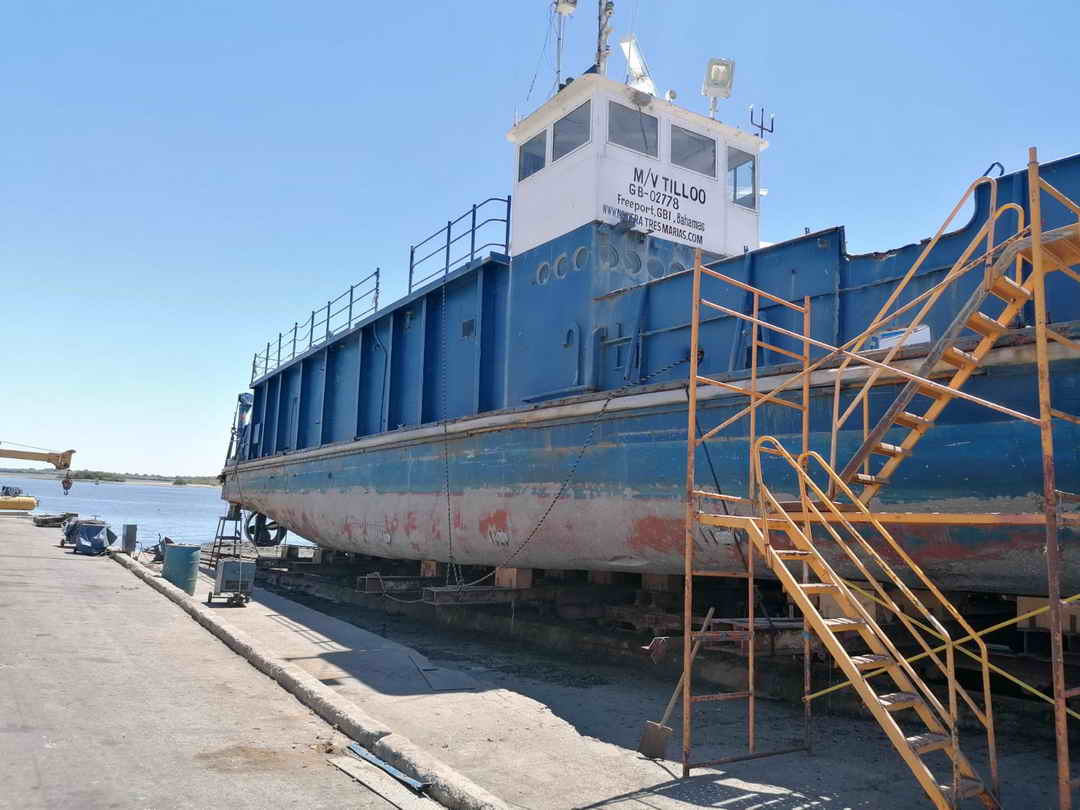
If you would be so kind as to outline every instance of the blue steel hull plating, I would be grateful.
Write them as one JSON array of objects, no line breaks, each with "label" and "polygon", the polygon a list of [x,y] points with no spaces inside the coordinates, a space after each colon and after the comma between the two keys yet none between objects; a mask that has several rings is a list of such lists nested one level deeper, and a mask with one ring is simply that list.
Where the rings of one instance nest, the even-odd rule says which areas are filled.
[{"label": "blue steel hull plating", "polygon": [[[495,428],[462,419],[448,435],[386,437],[374,446],[324,450],[230,469],[223,497],[264,513],[325,547],[383,557],[446,560],[451,556],[460,563],[562,569],[610,570],[676,574],[682,567],[686,426],[684,388],[634,395],[668,400],[636,409],[621,396],[600,419],[594,444],[585,452],[573,481],[534,539],[521,546],[555,495],[597,418],[596,414],[563,415],[591,404],[587,401],[564,401],[505,415],[512,423]],[[998,419],[994,412],[957,402],[950,407],[881,500],[882,511],[978,511],[1016,513],[1037,511],[1041,485],[1037,429],[1023,423]],[[1042,529],[1036,526],[1000,526],[982,529],[930,526],[893,528],[898,538],[942,588],[1036,594],[1043,588]],[[723,491],[744,493],[748,466],[746,438],[735,433],[699,456],[698,481],[718,481]],[[1027,366],[1001,364],[971,386],[972,393],[1030,411],[1034,394]],[[701,564],[734,572],[743,566],[731,534],[721,531],[698,539]],[[1059,476],[1064,488],[1080,483],[1079,429],[1071,425],[1059,431]],[[813,391],[812,446],[827,453],[830,425],[831,387]],[[1063,362],[1056,373],[1058,402],[1080,409],[1080,364]],[[772,408],[759,429],[799,444],[796,412]],[[1080,587],[1080,555],[1073,531],[1064,532],[1066,583]],[[715,424],[734,411],[737,400],[729,397],[709,402],[704,409],[706,424]],[[443,459],[444,441],[449,455],[452,533],[448,528]],[[853,452],[862,436],[853,432],[842,437],[841,454]],[[874,409],[884,408],[894,387],[877,391]]]},{"label": "blue steel hull plating", "polygon": [[[681,573],[686,449],[686,367],[692,255],[687,248],[594,222],[512,259],[495,255],[449,274],[254,381],[250,423],[243,423],[224,473],[223,499],[266,514],[321,546],[378,556],[553,569],[594,569],[677,574]],[[892,480],[879,502],[898,511],[1030,513],[1040,511],[1041,457],[1036,428],[956,399]],[[923,247],[917,243],[881,254],[847,255],[841,227],[718,262],[718,270],[789,300],[812,299],[812,337],[838,346],[862,331]],[[894,533],[942,588],[1037,594],[1046,586],[1041,527],[1003,525],[978,529],[937,526],[897,528]],[[1032,347],[1017,333],[1006,336],[964,390],[1030,414],[1037,411]],[[702,325],[703,375],[736,380],[748,375],[748,334],[735,318],[715,316]],[[725,492],[745,495],[748,464],[744,422],[735,424],[698,459],[697,481],[714,482]],[[986,218],[987,194],[979,194],[971,222],[943,238],[908,289],[913,297],[940,281]],[[1080,491],[1078,426],[1063,422],[1056,426],[1059,489]],[[1052,321],[1063,331],[1080,320],[1076,283],[1057,273],[1047,281]],[[1054,407],[1080,415],[1080,365],[1060,352],[1054,368]],[[811,418],[812,446],[827,456],[832,416],[831,377],[815,382]],[[734,572],[743,566],[730,533],[698,538],[701,564]],[[936,339],[981,279],[977,271],[951,287],[927,322]],[[798,413],[769,406],[760,411],[757,430],[799,443]],[[1042,167],[1049,182],[1080,198],[1080,158],[1068,158]],[[1064,588],[1080,589],[1080,553],[1073,530],[1064,530]],[[746,403],[744,398],[708,391],[705,426],[717,423]],[[551,503],[598,418],[595,436],[566,492],[534,537],[525,542]],[[703,295],[739,311],[749,306],[743,292],[706,278]],[[998,202],[1026,202],[1025,174],[998,179]],[[762,352],[763,384],[791,372],[784,355]],[[857,417],[840,436],[838,460],[842,465],[862,440]],[[760,317],[796,332],[802,328],[782,306],[765,306]],[[871,396],[871,419],[883,413],[897,388],[884,385]],[[1065,210],[1049,202],[1043,212],[1047,229],[1068,223]],[[790,352],[798,344],[775,335],[770,341]],[[448,466],[451,504],[447,514],[445,470]],[[1018,327],[1031,324],[1031,312],[1024,312]],[[608,396],[615,396],[604,414],[597,413]],[[1013,227],[1002,219],[1000,239]]]}]

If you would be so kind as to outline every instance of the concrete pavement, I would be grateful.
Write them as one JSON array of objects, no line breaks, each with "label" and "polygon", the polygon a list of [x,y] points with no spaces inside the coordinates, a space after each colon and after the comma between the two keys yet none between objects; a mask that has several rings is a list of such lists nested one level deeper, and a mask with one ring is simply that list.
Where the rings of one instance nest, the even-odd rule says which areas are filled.
[{"label": "concrete pavement", "polygon": [[0,807],[10,810],[128,808],[356,808],[383,810],[416,805],[407,792],[375,768],[365,765],[370,790],[327,762],[347,740],[197,625],[184,612],[106,557],[91,558],[58,548],[59,530],[34,528],[26,519],[0,516]]},{"label": "concrete pavement", "polygon": [[[645,681],[613,666],[595,682],[596,667],[581,665],[581,687],[545,684],[543,658],[524,651],[500,656],[479,638],[468,653],[460,648],[470,643],[445,638],[446,628],[432,628],[432,634],[442,634],[441,655],[424,655],[414,647],[387,638],[385,628],[370,615],[365,628],[259,588],[247,608],[213,607],[213,611],[272,656],[299,666],[384,725],[510,805],[531,810],[586,808],[681,810],[696,807],[767,807],[782,810],[816,807],[910,808],[928,806],[928,801],[879,728],[873,722],[820,716],[815,723],[815,755],[799,753],[700,771],[692,780],[681,780],[676,762],[644,760],[635,750],[643,718],[660,716],[672,685]],[[1045,744],[1012,740],[1001,748],[1005,806],[1049,807],[1052,802],[1054,765]],[[746,719],[742,700],[702,708],[697,728],[701,744],[694,753],[706,760],[745,752]],[[758,718],[758,751],[784,748],[801,736],[802,712],[796,705],[760,700]],[[976,763],[983,763],[977,738],[964,744]],[[204,602],[210,579],[202,576],[195,597]],[[677,756],[680,731],[677,720],[669,754]],[[462,667],[488,655],[487,666]],[[559,661],[555,664],[572,670],[577,662]]]}]

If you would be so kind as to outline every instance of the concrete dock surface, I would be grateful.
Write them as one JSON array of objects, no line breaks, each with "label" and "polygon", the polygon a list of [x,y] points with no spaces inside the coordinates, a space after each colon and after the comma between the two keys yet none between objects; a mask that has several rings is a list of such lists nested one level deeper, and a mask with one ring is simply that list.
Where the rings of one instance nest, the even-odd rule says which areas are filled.
[{"label": "concrete dock surface", "polygon": [[[646,760],[635,751],[644,719],[658,719],[674,685],[625,670],[451,636],[444,627],[421,627],[410,637],[393,617],[346,621],[258,588],[251,603],[241,609],[216,602],[212,610],[274,656],[301,667],[379,721],[512,806],[534,810],[581,808],[684,810],[688,808],[916,808],[930,805],[876,723],[847,717],[820,716],[815,719],[814,754],[796,753],[705,770],[684,781],[675,762]],[[304,713],[290,696],[242,661],[166,599],[112,561],[63,555],[55,546],[56,530],[21,529],[0,534],[6,565],[0,577],[7,630],[0,638],[3,661],[26,660],[28,650],[39,650],[37,632],[58,633],[67,619],[54,606],[94,600],[108,616],[86,620],[93,630],[65,629],[52,659],[58,666],[73,658],[87,675],[109,679],[109,693],[128,694],[147,711],[123,720],[120,729],[100,710],[84,721],[85,703],[103,700],[82,689],[55,692],[54,682],[26,684],[27,675],[4,670],[5,695],[18,694],[24,714],[37,702],[62,701],[74,729],[100,723],[100,739],[121,740],[121,752],[84,751],[75,742],[60,755],[48,747],[64,733],[63,711],[26,715],[22,742],[2,742],[0,777],[9,785],[17,768],[22,792],[46,778],[51,790],[61,791],[72,766],[84,777],[72,780],[81,790],[104,781],[124,791],[133,787],[128,773],[182,766],[186,770],[204,767],[197,753],[228,751],[230,745],[300,745],[296,761],[285,756],[249,777],[265,808],[293,806],[286,796],[303,793],[305,807],[319,807],[318,794],[303,787],[314,773],[325,792],[336,778],[301,749],[320,742],[319,723]],[[1053,745],[1044,740],[1012,739],[1000,743],[1004,807],[1055,807]],[[696,724],[702,743],[695,751],[703,760],[746,752],[744,701],[705,705]],[[802,712],[796,705],[759,700],[758,723],[759,751],[788,746],[801,738]],[[161,700],[174,701],[180,684],[188,688],[177,712],[180,741],[162,744]],[[360,803],[362,787],[341,783],[349,798],[336,806],[382,807]],[[965,750],[979,767],[984,760],[977,736],[964,741]],[[117,667],[91,660],[105,657],[97,634],[104,634]],[[680,730],[676,716],[669,755],[678,756]],[[211,580],[202,575],[195,597],[204,602]],[[249,729],[271,727],[270,716],[278,719],[272,736]],[[193,789],[186,778],[176,780],[177,794]],[[34,756],[16,752],[19,745],[34,745]],[[96,768],[85,768],[80,759],[94,755]],[[42,676],[41,662],[24,666]],[[39,616],[49,611],[58,614],[43,624]],[[30,729],[52,722],[48,732]]]},{"label": "concrete dock surface", "polygon": [[59,529],[36,529],[27,519],[0,516],[0,807],[5,810],[207,808],[358,808],[382,810],[414,806],[405,790],[372,766],[366,780],[378,794],[327,763],[347,740],[216,639],[175,606],[107,557],[86,557],[58,547]]},{"label": "concrete dock surface", "polygon": [[[259,588],[247,608],[217,607],[224,619],[278,657],[298,665],[382,722],[512,806],[537,810],[584,808],[679,810],[702,807],[799,809],[816,807],[911,808],[930,806],[915,780],[875,722],[847,717],[822,716],[814,719],[815,754],[796,753],[696,772],[692,779],[681,780],[678,762],[645,760],[636,750],[644,718],[658,720],[675,684],[645,678],[618,667],[604,667],[462,639],[435,625],[415,643],[385,619],[368,612],[362,619],[349,622]],[[1053,748],[1047,741],[1009,740],[999,746],[1002,772],[1010,781],[1004,792],[1005,807],[1048,808],[1055,803]],[[711,759],[746,753],[746,701],[729,701],[699,709],[695,758]],[[801,707],[774,701],[758,701],[758,751],[782,749],[801,742],[803,719]],[[979,767],[986,759],[978,736],[964,740],[964,749]],[[668,755],[679,757],[681,730],[676,715]],[[204,574],[194,597],[204,602],[211,580]],[[442,638],[436,645],[416,648],[433,636]]]}]

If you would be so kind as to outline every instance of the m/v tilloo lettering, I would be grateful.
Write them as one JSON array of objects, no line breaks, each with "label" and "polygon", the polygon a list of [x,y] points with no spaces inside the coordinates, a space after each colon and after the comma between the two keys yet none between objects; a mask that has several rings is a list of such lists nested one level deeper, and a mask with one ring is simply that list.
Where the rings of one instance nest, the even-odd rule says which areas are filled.
[{"label": "m/v tilloo lettering", "polygon": [[680,211],[681,206],[691,203],[705,205],[707,198],[706,189],[659,174],[650,169],[635,168],[633,170],[633,181],[628,184],[626,193],[616,192],[615,205],[603,205],[603,212],[606,217],[615,217],[622,221],[643,227],[662,235],[679,239],[694,245],[703,245],[707,227],[702,214],[691,216]]},{"label": "m/v tilloo lettering", "polygon": [[679,206],[680,199],[705,204],[707,200],[706,190],[669,177],[657,174],[651,169],[643,169],[634,167],[634,178],[629,188],[630,194],[642,197],[647,195],[652,202],[659,202],[661,198],[669,201],[664,203],[677,210]]}]

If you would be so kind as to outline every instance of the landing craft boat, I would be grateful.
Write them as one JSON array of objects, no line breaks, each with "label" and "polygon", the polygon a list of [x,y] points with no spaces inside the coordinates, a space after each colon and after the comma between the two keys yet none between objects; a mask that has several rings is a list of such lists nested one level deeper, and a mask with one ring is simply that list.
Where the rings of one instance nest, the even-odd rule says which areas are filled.
[{"label": "landing craft boat", "polygon": [[[970,220],[934,240],[859,256],[847,253],[842,226],[762,247],[759,237],[764,119],[756,135],[654,96],[640,80],[630,85],[607,79],[602,65],[571,81],[508,132],[516,160],[512,197],[486,199],[410,250],[408,294],[380,308],[375,274],[259,349],[252,362],[251,392],[240,396],[221,496],[327,548],[388,558],[454,561],[460,564],[675,574],[683,571],[691,272],[698,249],[707,267],[763,291],[757,317],[799,335],[803,318],[784,302],[809,302],[809,334],[823,345],[840,346],[865,330],[908,270],[916,267],[901,304],[944,280],[995,209],[1010,201],[1027,212],[1026,174],[1018,172],[976,183]],[[877,497],[881,511],[1037,513],[1043,485],[1038,429],[968,400],[955,399]],[[1013,594],[1045,593],[1044,527],[1007,521],[1001,526],[899,525],[894,534],[942,588]],[[726,386],[699,386],[700,418],[709,428],[742,410],[753,361],[759,392],[783,386],[800,368],[801,342],[780,332],[756,350],[744,319],[715,311],[702,320],[700,374]],[[1037,411],[1029,305],[997,340],[963,390],[975,397],[1028,413]],[[810,380],[809,445],[828,457],[833,442],[834,385],[845,408],[868,370],[831,364]],[[696,458],[695,477],[722,492],[748,491],[747,426],[742,419]],[[894,366],[914,371],[983,280],[978,270],[957,279],[895,357]],[[1070,279],[1059,273],[1047,279],[1052,322],[1063,337],[1080,333],[1080,302]],[[1079,363],[1053,344],[1053,400],[1064,413],[1080,413]],[[701,568],[737,572],[745,565],[733,535],[720,532],[700,538],[696,554]],[[1059,487],[1074,492],[1080,482],[1079,427],[1067,421],[1057,431]],[[799,409],[769,407],[758,409],[757,433],[797,439],[801,431]],[[1080,156],[1042,164],[1041,175],[1071,198],[1080,197]],[[753,307],[748,289],[705,277],[703,295],[738,314]],[[839,462],[851,457],[864,440],[861,413],[834,435]],[[1080,587],[1080,556],[1072,529],[1065,529],[1064,589]],[[865,420],[874,425],[899,390],[899,381],[872,389]],[[911,316],[880,330],[863,350],[887,350]],[[1042,210],[1046,229],[1076,220],[1052,200]],[[731,64],[715,59],[705,82],[730,80]],[[1001,219],[996,245],[1018,226]]]}]

